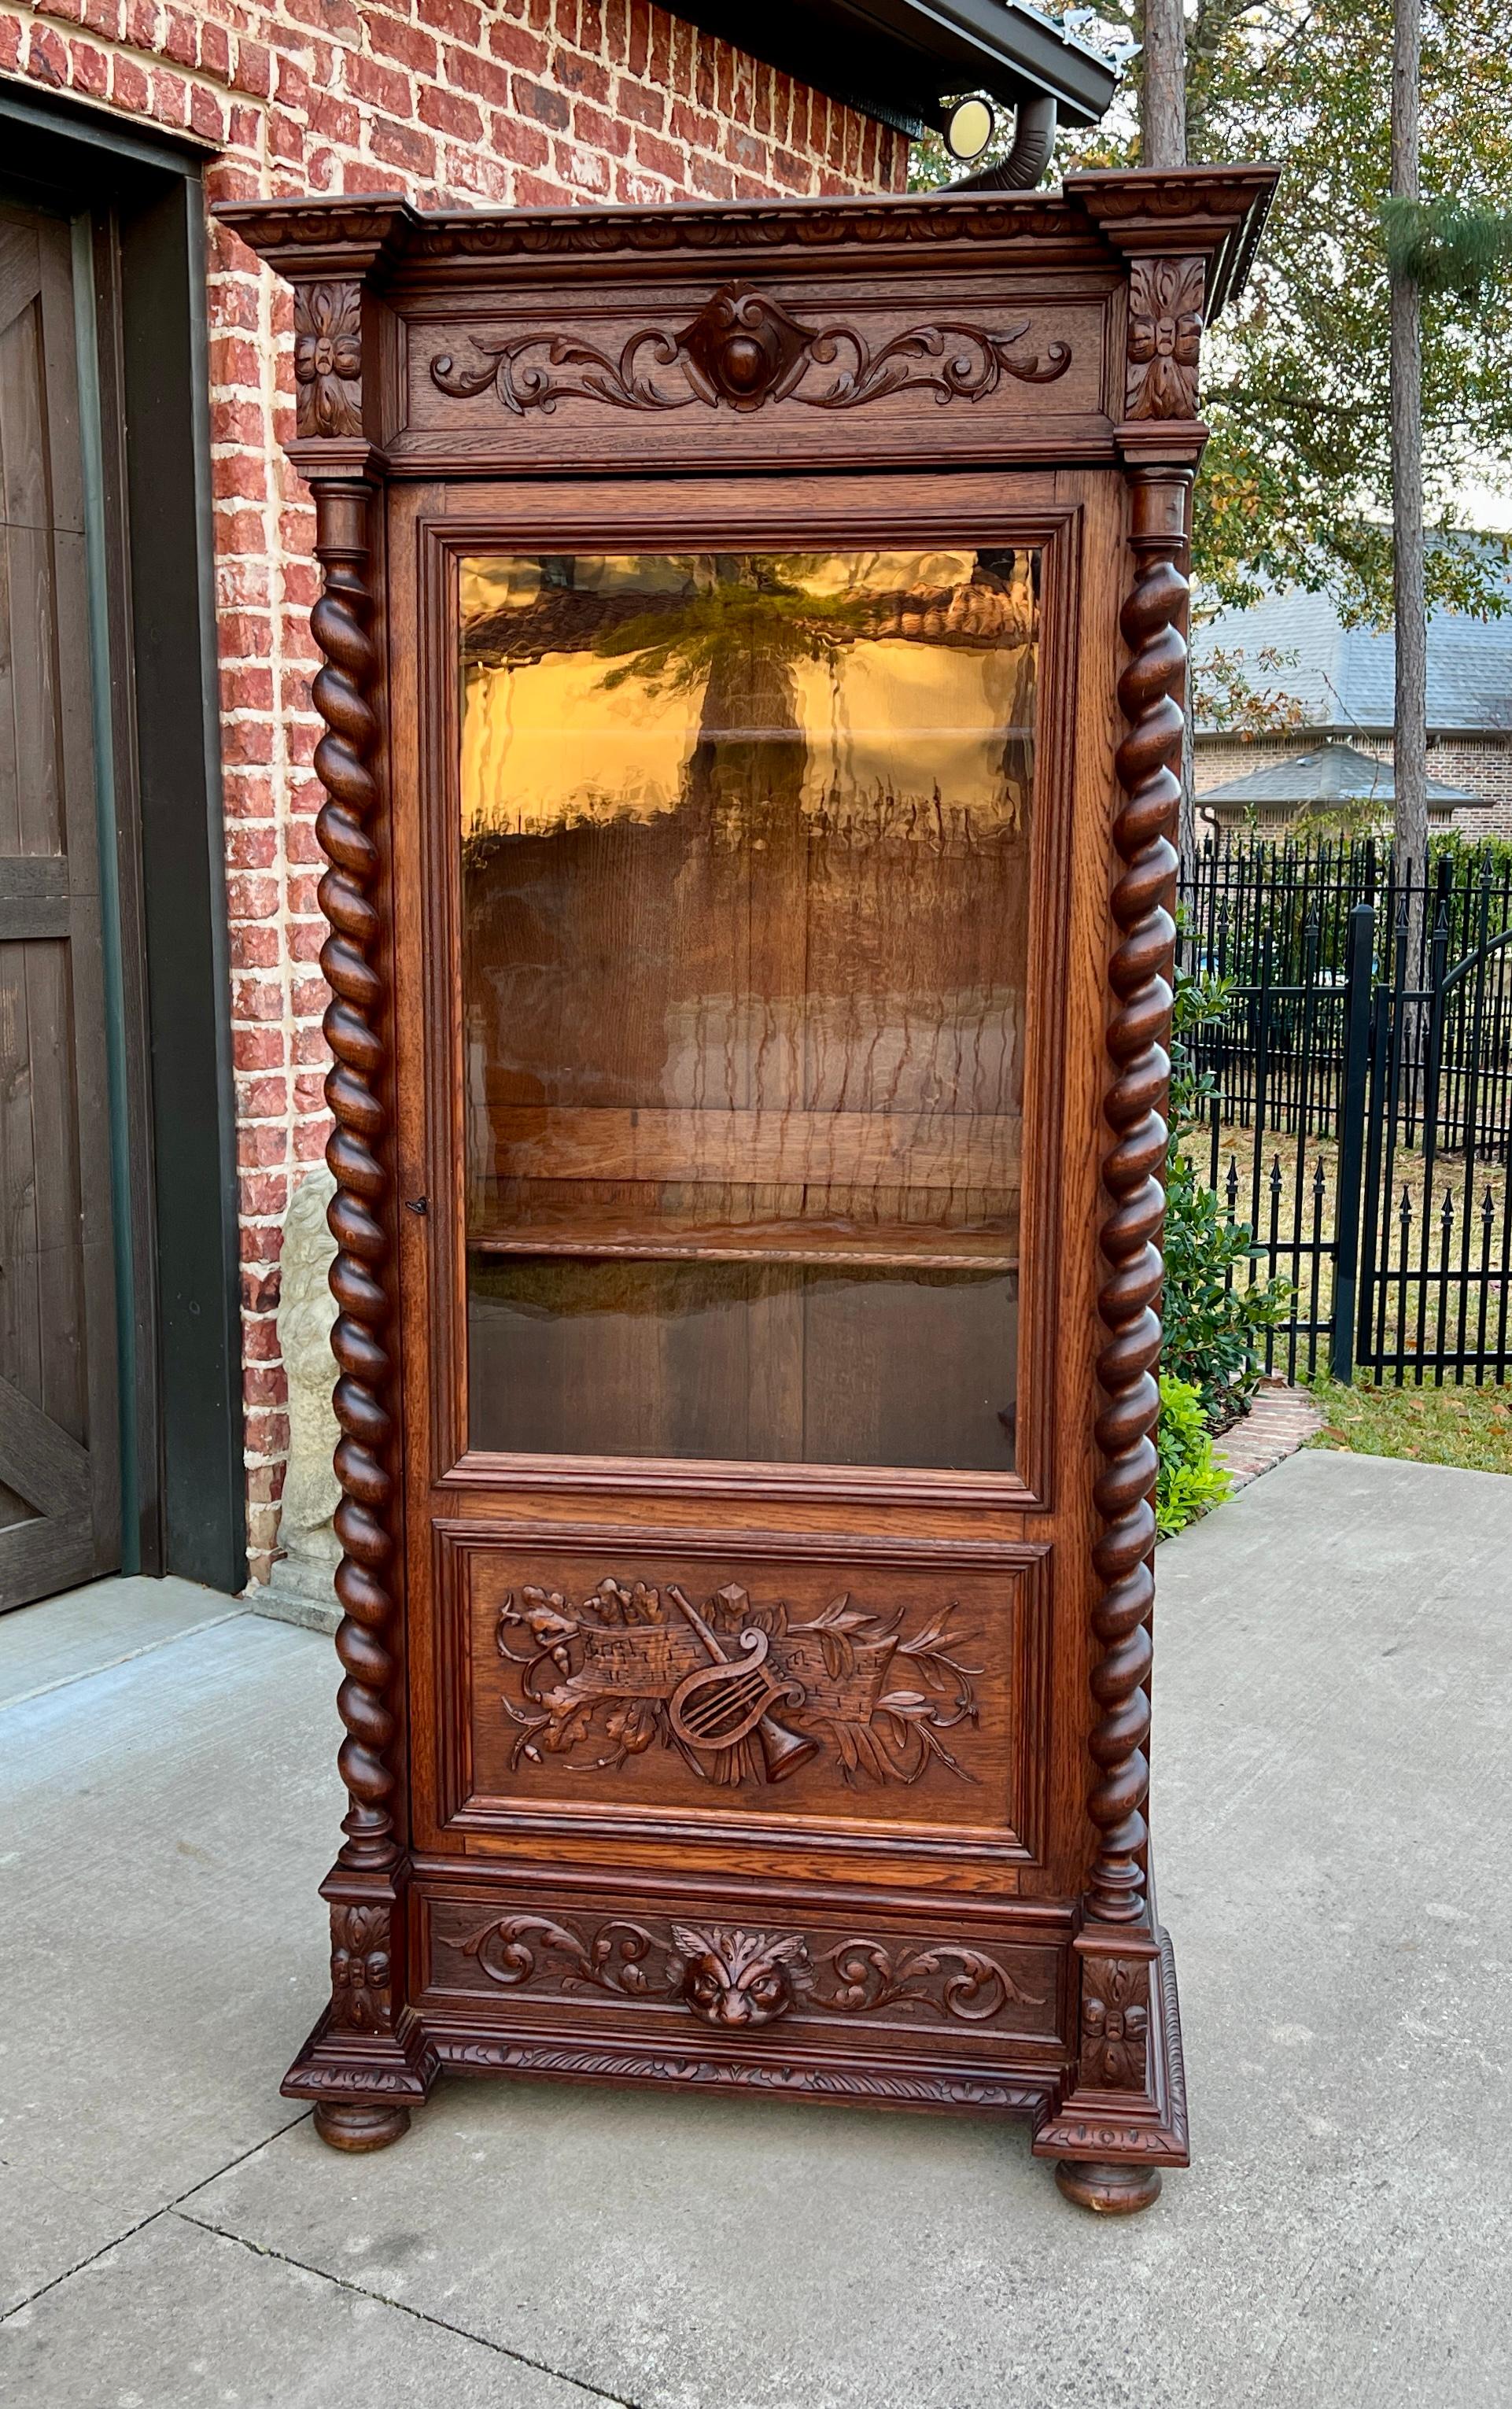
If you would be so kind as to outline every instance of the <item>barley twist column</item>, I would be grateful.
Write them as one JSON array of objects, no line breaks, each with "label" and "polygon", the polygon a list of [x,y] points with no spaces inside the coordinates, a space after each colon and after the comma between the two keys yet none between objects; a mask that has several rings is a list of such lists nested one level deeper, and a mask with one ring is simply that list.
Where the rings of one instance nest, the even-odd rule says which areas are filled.
[{"label": "barley twist column", "polygon": [[371,698],[379,665],[371,627],[369,485],[354,477],[317,482],[317,553],[325,580],[310,626],[324,661],[313,683],[313,700],[325,727],[313,757],[327,798],[316,822],[319,840],[330,864],[320,884],[320,902],[331,928],[320,961],[332,994],[324,1027],[334,1061],[324,1088],[335,1123],[326,1157],[338,1185],[328,1219],[338,1248],[330,1278],[338,1309],[331,1341],[338,1370],[334,1406],[341,1434],[334,1463],[342,1493],[334,1524],[343,1551],[335,1583],[343,1614],[336,1643],[345,1672],[338,1702],[347,1734],[338,1762],[351,1801],[339,1863],[354,1869],[383,1870],[398,1858],[391,1804],[396,1775],[387,1757],[396,1731],[389,1696],[396,1667],[391,1649],[395,1600],[391,1590],[392,1425],[388,1410],[391,1237],[384,1222],[389,1183],[382,1156],[388,1122],[379,1088],[383,1068],[383,981],[376,959],[381,921],[371,895],[381,865],[370,828],[378,797],[371,761],[380,731]]},{"label": "barley twist column", "polygon": [[1121,869],[1111,901],[1119,938],[1109,972],[1115,1004],[1105,1042],[1114,1075],[1103,1108],[1112,1141],[1102,1166],[1108,1208],[1100,1241],[1104,1266],[1098,1308],[1104,1334],[1097,1363],[1103,1402],[1095,1428],[1102,1466],[1093,1492],[1102,1530],[1093,1553],[1100,1591],[1092,1618],[1098,1654],[1089,1681],[1098,1714],[1088,1743],[1095,1768],[1087,1811],[1101,1837],[1087,1903],[1089,1918],[1111,1924],[1138,1923],[1145,1914],[1144,1869],[1153,1586],[1155,1449],[1166,1122],[1177,857],[1174,845],[1183,717],[1179,698],[1185,665],[1185,507],[1190,471],[1163,467],[1135,469],[1130,477],[1135,581],[1119,623],[1130,656],[1117,690],[1128,730],[1116,762],[1125,799],[1113,829]]}]

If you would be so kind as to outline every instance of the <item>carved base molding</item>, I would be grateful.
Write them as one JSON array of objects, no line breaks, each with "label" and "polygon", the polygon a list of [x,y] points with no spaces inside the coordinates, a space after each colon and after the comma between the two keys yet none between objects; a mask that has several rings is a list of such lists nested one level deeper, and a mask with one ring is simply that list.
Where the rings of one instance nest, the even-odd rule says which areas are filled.
[{"label": "carved base molding", "polygon": [[484,2075],[507,2072],[643,2085],[758,2090],[808,2098],[941,2111],[986,2110],[1030,2117],[1044,2112],[1047,2094],[1044,2082],[983,2080],[912,2067],[893,2070],[811,2061],[775,2061],[621,2048],[485,2039],[469,2034],[436,2032],[433,2044],[445,2070]]},{"label": "carved base molding", "polygon": [[408,2014],[395,2035],[378,2038],[355,2036],[336,2027],[329,2009],[313,2029],[285,2077],[281,2089],[285,2097],[321,2101],[399,2100],[422,2103],[432,2089],[440,2063],[435,2045],[418,2018]]}]

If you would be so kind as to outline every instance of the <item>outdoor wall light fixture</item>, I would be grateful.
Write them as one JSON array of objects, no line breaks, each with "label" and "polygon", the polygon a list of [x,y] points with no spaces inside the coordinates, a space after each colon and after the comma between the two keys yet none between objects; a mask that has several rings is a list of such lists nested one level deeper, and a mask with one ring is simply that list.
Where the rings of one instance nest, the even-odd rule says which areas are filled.
[{"label": "outdoor wall light fixture", "polygon": [[997,115],[990,103],[982,95],[969,95],[950,104],[943,129],[944,144],[953,158],[964,165],[974,161],[987,149],[997,129]]}]

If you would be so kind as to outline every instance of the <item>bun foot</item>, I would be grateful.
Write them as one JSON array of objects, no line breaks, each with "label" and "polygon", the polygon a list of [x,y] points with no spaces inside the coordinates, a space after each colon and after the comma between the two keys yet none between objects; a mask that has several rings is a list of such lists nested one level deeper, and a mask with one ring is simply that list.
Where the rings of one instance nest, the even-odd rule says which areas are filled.
[{"label": "bun foot", "polygon": [[312,2115],[315,2133],[330,2147],[349,2153],[361,2153],[384,2148],[400,2139],[410,2128],[410,2112],[405,2106],[378,2100],[317,2102]]},{"label": "bun foot", "polygon": [[1130,2214],[1146,2208],[1159,2198],[1162,2185],[1159,2170],[1137,2163],[1058,2161],[1055,2167],[1055,2180],[1062,2195],[1077,2205],[1102,2215]]}]

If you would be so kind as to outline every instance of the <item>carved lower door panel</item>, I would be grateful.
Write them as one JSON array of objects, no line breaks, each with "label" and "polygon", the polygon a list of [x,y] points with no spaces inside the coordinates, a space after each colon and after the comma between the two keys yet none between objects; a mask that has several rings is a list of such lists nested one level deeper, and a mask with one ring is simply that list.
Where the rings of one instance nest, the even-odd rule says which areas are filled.
[{"label": "carved lower door panel", "polygon": [[808,1845],[981,1859],[1001,1868],[1035,1862],[1043,1826],[1047,1608],[1046,1551],[1034,1548],[960,1548],[911,1561],[880,1545],[725,1538],[689,1534],[504,1533],[480,1522],[450,1522],[437,1531],[438,1588],[443,1636],[437,1718],[447,1738],[439,1821],[443,1832],[580,1833],[667,1839],[670,1818],[687,1839],[756,1833],[775,1850]]}]

